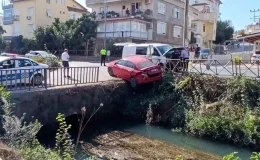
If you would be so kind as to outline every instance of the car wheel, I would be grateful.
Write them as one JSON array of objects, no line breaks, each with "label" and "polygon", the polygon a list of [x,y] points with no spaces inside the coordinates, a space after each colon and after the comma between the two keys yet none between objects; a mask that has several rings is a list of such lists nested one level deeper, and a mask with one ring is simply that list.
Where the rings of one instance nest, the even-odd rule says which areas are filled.
[{"label": "car wheel", "polygon": [[130,81],[130,86],[135,89],[136,87],[137,89],[138,84],[135,78],[131,78]]},{"label": "car wheel", "polygon": [[111,77],[115,77],[114,73],[113,72],[112,68],[108,67],[108,72]]},{"label": "car wheel", "polygon": [[36,75],[32,78],[32,84],[37,86],[42,84],[43,79],[42,75],[38,74]]}]

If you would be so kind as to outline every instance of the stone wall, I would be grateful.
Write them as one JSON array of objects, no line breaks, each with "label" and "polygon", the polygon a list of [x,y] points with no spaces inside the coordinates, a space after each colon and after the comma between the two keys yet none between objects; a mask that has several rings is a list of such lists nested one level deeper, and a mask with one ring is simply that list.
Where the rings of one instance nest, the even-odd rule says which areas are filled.
[{"label": "stone wall", "polygon": [[26,121],[30,121],[34,118],[39,120],[43,125],[54,122],[56,117],[60,113],[65,114],[65,116],[69,116],[73,114],[81,114],[81,108],[85,106],[87,115],[88,116],[92,113],[94,109],[98,108],[102,103],[103,105],[97,114],[97,117],[102,119],[104,118],[113,116],[117,111],[117,107],[123,105],[124,102],[122,101],[129,91],[128,85],[119,81],[114,81],[112,82],[93,84],[82,87],[65,88],[49,90],[45,90],[40,92],[14,93],[12,93],[12,102],[16,104],[14,112],[19,118],[26,112]]}]

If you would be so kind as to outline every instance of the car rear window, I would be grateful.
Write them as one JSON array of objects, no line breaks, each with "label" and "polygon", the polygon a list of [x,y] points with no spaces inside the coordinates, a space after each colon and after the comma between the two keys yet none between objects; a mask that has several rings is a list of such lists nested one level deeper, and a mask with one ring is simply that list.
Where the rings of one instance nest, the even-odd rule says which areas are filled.
[{"label": "car rear window", "polygon": [[260,51],[256,51],[255,54],[260,54]]},{"label": "car rear window", "polygon": [[137,64],[137,66],[140,70],[141,69],[154,66],[154,64],[150,61],[144,61],[146,62],[141,62]]}]

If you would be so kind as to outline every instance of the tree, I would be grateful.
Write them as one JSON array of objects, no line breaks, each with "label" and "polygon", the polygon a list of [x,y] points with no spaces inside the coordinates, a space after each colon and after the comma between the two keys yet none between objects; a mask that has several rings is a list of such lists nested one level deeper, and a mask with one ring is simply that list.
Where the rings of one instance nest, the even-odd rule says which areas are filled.
[{"label": "tree", "polygon": [[230,40],[232,38],[234,31],[234,29],[232,25],[231,21],[227,20],[229,21],[221,21],[221,20],[217,22],[216,40],[215,43],[217,44],[222,43],[226,40]]},{"label": "tree", "polygon": [[245,34],[245,30],[244,29],[242,30],[237,31],[237,34],[243,36],[247,35]]},{"label": "tree", "polygon": [[40,27],[35,30],[35,38],[40,47],[43,47],[45,44],[49,50],[63,50],[64,48],[68,48],[71,50],[76,50],[85,49],[86,44],[89,39],[96,37],[96,33],[97,23],[94,18],[93,15],[87,13],[82,15],[82,17],[76,20],[69,20],[65,22],[60,22],[60,20],[59,19],[55,19],[54,23],[50,26],[46,27]]}]

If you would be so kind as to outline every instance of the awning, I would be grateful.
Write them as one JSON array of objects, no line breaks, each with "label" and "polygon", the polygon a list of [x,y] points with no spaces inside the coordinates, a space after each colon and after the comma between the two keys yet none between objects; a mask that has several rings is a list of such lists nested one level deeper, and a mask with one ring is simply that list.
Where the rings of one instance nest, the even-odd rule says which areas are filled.
[{"label": "awning", "polygon": [[254,42],[259,40],[260,42],[260,32],[252,34],[250,34],[245,36],[241,36],[236,39],[239,40],[244,40],[246,42],[250,43],[254,43]]}]

